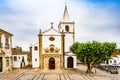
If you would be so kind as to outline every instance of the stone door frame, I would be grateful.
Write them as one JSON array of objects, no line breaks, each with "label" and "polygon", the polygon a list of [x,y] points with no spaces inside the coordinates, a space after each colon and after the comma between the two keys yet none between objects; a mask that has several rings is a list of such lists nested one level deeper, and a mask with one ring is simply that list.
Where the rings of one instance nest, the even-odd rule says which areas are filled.
[{"label": "stone door frame", "polygon": [[55,69],[55,58],[51,57],[50,59],[49,57],[49,69]]}]

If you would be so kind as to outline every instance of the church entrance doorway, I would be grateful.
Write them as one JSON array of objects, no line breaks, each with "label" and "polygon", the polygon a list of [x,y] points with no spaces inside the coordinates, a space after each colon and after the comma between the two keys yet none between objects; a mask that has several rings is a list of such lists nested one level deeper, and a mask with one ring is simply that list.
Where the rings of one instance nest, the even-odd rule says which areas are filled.
[{"label": "church entrance doorway", "polygon": [[0,57],[0,72],[2,72],[2,57]]},{"label": "church entrance doorway", "polygon": [[52,56],[49,60],[49,69],[55,69],[55,60]]},{"label": "church entrance doorway", "polygon": [[73,68],[73,58],[72,57],[68,57],[67,62],[67,68]]}]

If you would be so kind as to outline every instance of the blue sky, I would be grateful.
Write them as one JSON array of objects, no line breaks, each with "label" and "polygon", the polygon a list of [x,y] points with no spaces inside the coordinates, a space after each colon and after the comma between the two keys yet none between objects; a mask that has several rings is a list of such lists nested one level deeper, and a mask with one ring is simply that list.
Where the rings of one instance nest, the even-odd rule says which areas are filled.
[{"label": "blue sky", "polygon": [[[10,32],[14,34],[13,39],[13,47],[17,46],[21,46],[23,49],[24,50],[28,50],[31,43],[33,44],[34,43],[38,42],[38,37],[39,29],[43,29],[41,30],[43,31],[50,28],[50,23],[52,22],[54,23],[54,27],[56,30],[59,22],[62,18],[65,4],[65,0],[49,0],[51,1],[45,0],[0,0],[0,28]],[[76,41],[83,42],[95,40],[103,42],[106,41],[112,42],[116,42],[119,47],[120,47],[120,0],[67,0],[68,11],[70,16],[71,21],[75,20],[75,31],[76,31],[75,35]]]}]

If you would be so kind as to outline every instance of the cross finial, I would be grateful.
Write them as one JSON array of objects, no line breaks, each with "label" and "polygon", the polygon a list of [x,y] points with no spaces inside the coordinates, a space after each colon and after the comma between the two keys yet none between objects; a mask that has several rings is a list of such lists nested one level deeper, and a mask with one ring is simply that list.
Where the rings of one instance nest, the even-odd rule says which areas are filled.
[{"label": "cross finial", "polygon": [[51,28],[53,28],[53,22],[51,22]]}]

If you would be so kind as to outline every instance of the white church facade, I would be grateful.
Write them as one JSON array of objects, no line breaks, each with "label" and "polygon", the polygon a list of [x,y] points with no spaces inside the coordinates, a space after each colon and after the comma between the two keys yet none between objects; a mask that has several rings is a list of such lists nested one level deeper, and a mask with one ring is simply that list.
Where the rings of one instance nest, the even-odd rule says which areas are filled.
[{"label": "white church facade", "polygon": [[69,16],[68,12],[67,7],[66,5],[65,8],[62,20],[60,22],[58,25],[58,30],[54,29],[53,23],[51,23],[51,25],[49,29],[45,31],[40,30],[39,34],[38,35],[39,39],[38,43],[33,44],[30,46],[30,50],[32,55],[32,67],[35,68],[39,68],[43,70],[44,68],[44,70],[55,69],[72,68],[76,68],[76,60],[77,60],[75,55],[74,54],[70,52],[69,47],[74,43],[75,37],[75,28],[74,23],[72,20],[71,22]]}]

